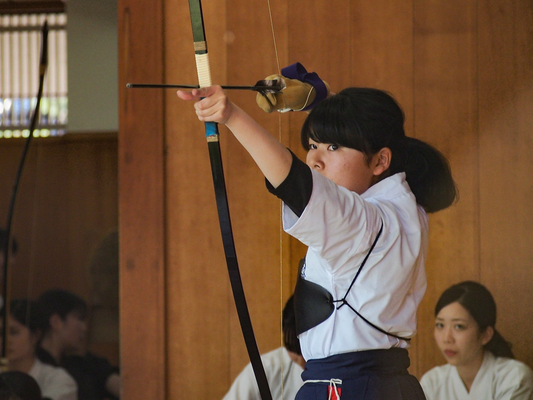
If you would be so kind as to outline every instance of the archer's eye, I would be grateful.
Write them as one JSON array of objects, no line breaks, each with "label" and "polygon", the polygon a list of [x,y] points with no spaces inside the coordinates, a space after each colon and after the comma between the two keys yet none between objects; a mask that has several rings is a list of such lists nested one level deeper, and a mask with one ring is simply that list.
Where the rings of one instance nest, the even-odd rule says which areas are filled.
[{"label": "archer's eye", "polygon": [[333,151],[337,150],[339,147],[338,145],[332,144],[328,146],[328,150]]},{"label": "archer's eye", "polygon": [[310,143],[308,149],[311,150],[316,150],[317,148],[316,144],[312,143]]}]

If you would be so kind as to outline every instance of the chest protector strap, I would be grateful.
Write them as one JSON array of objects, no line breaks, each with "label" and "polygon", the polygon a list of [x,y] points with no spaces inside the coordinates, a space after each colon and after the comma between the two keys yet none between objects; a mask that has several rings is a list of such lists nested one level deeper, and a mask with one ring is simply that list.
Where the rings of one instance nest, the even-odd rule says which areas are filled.
[{"label": "chest protector strap", "polygon": [[371,326],[384,334],[403,340],[410,341],[410,338],[401,337],[387,332],[369,321],[347,302],[346,299],[350,291],[361,272],[365,264],[383,231],[383,222],[379,231],[373,243],[361,264],[346,293],[342,299],[334,300],[330,292],[323,287],[315,283],[305,280],[302,276],[302,269],[305,264],[305,258],[300,261],[298,277],[294,294],[294,302],[296,318],[296,329],[298,335],[318,325],[330,317],[335,308],[339,309],[345,305],[349,307],[354,312],[364,321]]}]

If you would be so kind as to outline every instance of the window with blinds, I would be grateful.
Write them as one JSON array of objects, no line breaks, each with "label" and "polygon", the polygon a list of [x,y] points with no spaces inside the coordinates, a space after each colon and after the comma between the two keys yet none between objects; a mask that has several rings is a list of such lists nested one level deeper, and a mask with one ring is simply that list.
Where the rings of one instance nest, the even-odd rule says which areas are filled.
[{"label": "window with blinds", "polygon": [[67,18],[66,13],[56,13],[52,14],[32,14],[0,15],[0,138],[26,137],[30,134],[29,127],[35,105],[39,82],[39,68],[41,44],[41,29],[46,19],[49,28],[48,39],[48,68],[46,72],[40,108],[40,117],[33,135],[42,137],[51,136],[59,136],[65,134],[68,115],[67,70]]}]

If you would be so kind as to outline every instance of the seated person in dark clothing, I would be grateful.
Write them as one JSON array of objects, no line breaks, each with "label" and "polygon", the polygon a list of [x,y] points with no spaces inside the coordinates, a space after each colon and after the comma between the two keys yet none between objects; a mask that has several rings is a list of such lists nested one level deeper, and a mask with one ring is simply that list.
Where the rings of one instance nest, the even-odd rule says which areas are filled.
[{"label": "seated person in dark clothing", "polygon": [[91,400],[112,399],[120,397],[120,377],[118,368],[111,365],[105,358],[99,357],[85,350],[87,331],[87,303],[78,296],[65,290],[54,289],[44,293],[37,299],[44,315],[43,338],[37,352],[39,359],[46,363],[63,367],[71,374],[78,384],[78,400]]}]

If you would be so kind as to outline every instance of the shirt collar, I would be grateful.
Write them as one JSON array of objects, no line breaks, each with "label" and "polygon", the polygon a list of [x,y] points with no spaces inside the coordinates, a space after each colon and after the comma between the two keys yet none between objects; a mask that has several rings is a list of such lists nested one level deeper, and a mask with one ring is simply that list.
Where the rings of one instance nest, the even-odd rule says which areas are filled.
[{"label": "shirt collar", "polygon": [[411,192],[404,172],[399,172],[376,183],[366,190],[361,196],[364,199],[372,198],[387,199],[391,199],[403,194]]}]

